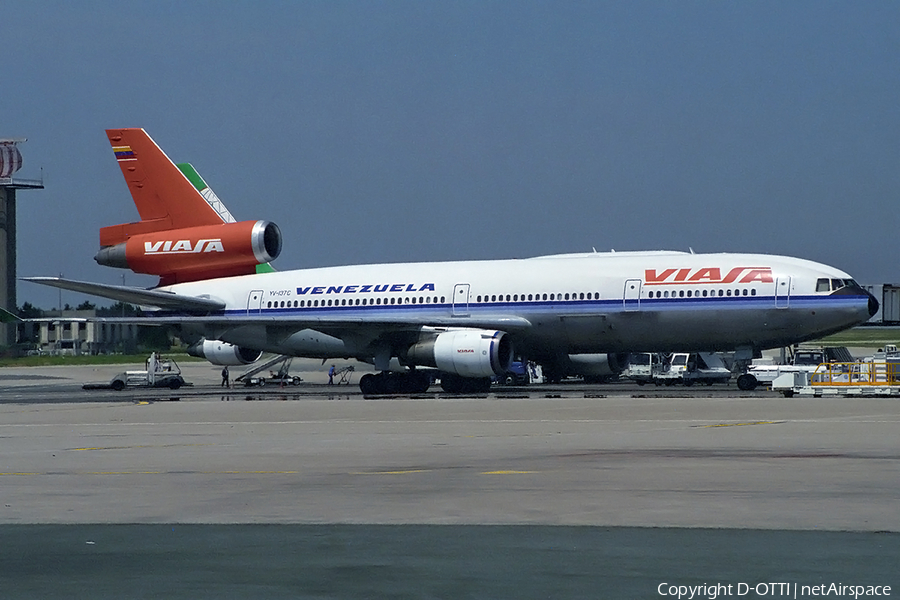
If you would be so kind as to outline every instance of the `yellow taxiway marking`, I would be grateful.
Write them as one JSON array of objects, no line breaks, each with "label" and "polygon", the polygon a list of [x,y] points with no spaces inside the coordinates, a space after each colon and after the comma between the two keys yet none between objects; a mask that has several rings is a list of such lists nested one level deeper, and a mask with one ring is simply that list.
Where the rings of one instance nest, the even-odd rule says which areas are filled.
[{"label": "yellow taxiway marking", "polygon": [[72,448],[69,450],[78,452],[85,451],[94,451],[117,450],[133,449],[154,448],[192,447],[211,446],[215,444],[167,444],[163,445],[142,445],[124,446],[94,447]]},{"label": "yellow taxiway marking", "polygon": [[722,423],[709,425],[699,426],[705,428],[722,427],[745,426],[755,425],[770,424],[778,424],[786,422],[784,421],[759,421],[755,422],[731,423]]},{"label": "yellow taxiway marking", "polygon": [[430,472],[430,469],[413,469],[411,470],[404,470],[382,471],[353,472],[349,473],[352,475],[385,475],[404,474],[408,474]]},{"label": "yellow taxiway marking", "polygon": [[529,474],[538,473],[538,471],[531,471],[509,470],[499,470],[497,471],[490,471],[480,473],[483,475],[495,475],[518,474]]}]

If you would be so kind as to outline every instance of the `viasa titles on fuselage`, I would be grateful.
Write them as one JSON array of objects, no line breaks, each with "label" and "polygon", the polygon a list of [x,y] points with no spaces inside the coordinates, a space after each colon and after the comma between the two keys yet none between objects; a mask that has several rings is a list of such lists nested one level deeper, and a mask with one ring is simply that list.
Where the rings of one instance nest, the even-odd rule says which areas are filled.
[{"label": "viasa titles on fuselage", "polygon": [[156,310],[128,322],[149,322],[178,328],[183,339],[196,342],[191,351],[218,364],[248,364],[264,351],[303,357],[357,359],[374,365],[379,373],[363,376],[359,386],[367,393],[425,391],[432,380],[429,370],[439,370],[443,388],[452,392],[488,390],[491,376],[505,374],[515,354],[540,363],[552,380],[572,373],[594,378],[615,373],[626,365],[627,352],[737,350],[743,354],[820,337],[861,323],[877,310],[877,302],[843,271],[807,260],[762,254],[699,254],[676,252],[597,252],[508,260],[358,265],[277,272],[268,265],[282,251],[281,231],[267,221],[236,221],[190,165],[175,165],[141,128],[106,131],[142,220],[103,228],[98,263],[159,276],[159,285],[149,290],[52,278],[29,278],[39,283],[134,303]]}]

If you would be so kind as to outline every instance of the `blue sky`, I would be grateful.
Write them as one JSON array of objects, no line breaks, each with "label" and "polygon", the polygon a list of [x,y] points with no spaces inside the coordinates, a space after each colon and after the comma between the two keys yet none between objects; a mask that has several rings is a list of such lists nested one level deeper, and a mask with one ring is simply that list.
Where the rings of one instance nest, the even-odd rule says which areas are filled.
[{"label": "blue sky", "polygon": [[[99,227],[138,219],[103,130],[112,127],[144,127],[173,160],[192,162],[238,220],[265,219],[278,223],[287,238],[277,269],[360,263],[521,257],[576,251],[670,249],[710,252],[763,252],[803,257],[842,268],[864,283],[897,282],[900,165],[900,4],[893,2],[170,2],[35,2],[4,5],[0,27],[4,43],[4,89],[0,97],[0,137],[25,137],[23,177],[43,175],[46,189],[18,193],[19,275],[52,275],[114,283],[151,286],[154,279],[95,265]],[[57,306],[58,292],[22,281],[18,298],[45,308]],[[63,302],[77,304],[87,297],[64,292]]]}]

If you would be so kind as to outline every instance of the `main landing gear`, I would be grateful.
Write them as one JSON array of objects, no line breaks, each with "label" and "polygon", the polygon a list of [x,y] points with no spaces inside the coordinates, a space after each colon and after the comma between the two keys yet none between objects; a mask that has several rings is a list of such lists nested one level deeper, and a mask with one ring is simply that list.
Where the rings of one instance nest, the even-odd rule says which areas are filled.
[{"label": "main landing gear", "polygon": [[[359,382],[360,389],[364,395],[406,394],[425,393],[431,384],[431,375],[421,371],[410,371],[405,373],[385,372],[364,375]],[[491,378],[467,378],[447,373],[442,373],[440,378],[443,391],[454,394],[479,394],[491,392]]]},{"label": "main landing gear", "polygon": [[362,377],[359,382],[360,389],[364,395],[424,393],[432,382],[429,374],[418,371],[411,371],[406,373],[383,372],[376,374],[367,374]]}]

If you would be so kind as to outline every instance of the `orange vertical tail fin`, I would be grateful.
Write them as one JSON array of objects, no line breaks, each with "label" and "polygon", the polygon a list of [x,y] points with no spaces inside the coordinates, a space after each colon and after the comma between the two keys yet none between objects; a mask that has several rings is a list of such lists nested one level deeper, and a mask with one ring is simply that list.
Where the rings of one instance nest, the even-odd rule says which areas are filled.
[{"label": "orange vertical tail fin", "polygon": [[94,258],[99,264],[159,276],[161,285],[271,271],[270,263],[281,251],[281,234],[276,224],[263,221],[249,221],[237,222],[190,164],[175,165],[142,128],[108,129],[107,134],[141,219],[140,221],[100,228],[100,250]]},{"label": "orange vertical tail fin", "polygon": [[224,223],[223,219],[209,204],[195,187],[143,129],[137,128],[111,129],[106,132],[141,219],[139,222],[105,227],[100,230],[100,247],[116,245],[125,241],[132,235]]}]

